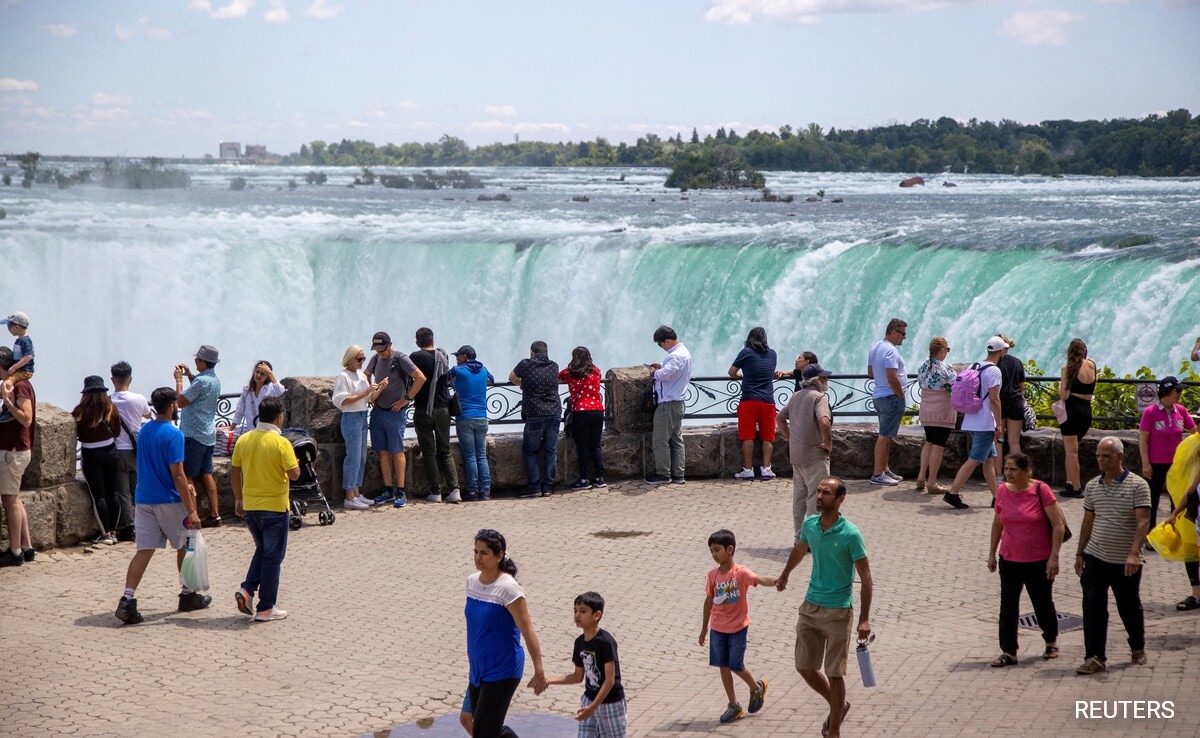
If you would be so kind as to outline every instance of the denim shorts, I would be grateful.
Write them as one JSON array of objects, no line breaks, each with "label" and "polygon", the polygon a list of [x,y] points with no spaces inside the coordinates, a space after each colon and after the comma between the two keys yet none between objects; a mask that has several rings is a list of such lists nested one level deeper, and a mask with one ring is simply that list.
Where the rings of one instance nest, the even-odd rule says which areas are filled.
[{"label": "denim shorts", "polygon": [[403,440],[407,422],[407,409],[398,412],[376,408],[370,414],[370,432],[371,446],[375,451],[393,454],[404,453]]},{"label": "denim shorts", "polygon": [[884,437],[893,437],[897,436],[904,409],[904,404],[902,399],[894,394],[883,397],[875,398],[874,402],[879,420],[879,428],[878,435]]},{"label": "denim shorts", "polygon": [[971,431],[971,448],[968,457],[970,460],[983,463],[989,459],[996,456],[995,443],[995,433],[992,431]]},{"label": "denim shorts", "polygon": [[187,477],[192,478],[207,474],[213,474],[213,461],[214,445],[205,445],[194,439],[185,437],[185,445],[184,472]]},{"label": "denim shorts", "polygon": [[710,654],[710,666],[728,668],[734,672],[740,672],[745,670],[744,659],[747,643],[748,626],[732,634],[710,630],[709,646]]}]

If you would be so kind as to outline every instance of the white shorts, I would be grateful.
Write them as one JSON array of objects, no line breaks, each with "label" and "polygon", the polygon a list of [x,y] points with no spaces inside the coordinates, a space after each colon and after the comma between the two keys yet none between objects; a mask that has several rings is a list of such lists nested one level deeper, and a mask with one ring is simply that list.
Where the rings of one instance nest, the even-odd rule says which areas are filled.
[{"label": "white shorts", "polygon": [[188,514],[183,503],[167,503],[165,504],[137,504],[135,508],[134,524],[137,550],[149,550],[165,548],[168,541],[174,549],[184,549],[188,529],[186,525]]},{"label": "white shorts", "polygon": [[9,495],[17,495],[21,493],[20,487],[23,474],[31,459],[31,449],[22,451],[16,451],[0,450],[0,496]]}]

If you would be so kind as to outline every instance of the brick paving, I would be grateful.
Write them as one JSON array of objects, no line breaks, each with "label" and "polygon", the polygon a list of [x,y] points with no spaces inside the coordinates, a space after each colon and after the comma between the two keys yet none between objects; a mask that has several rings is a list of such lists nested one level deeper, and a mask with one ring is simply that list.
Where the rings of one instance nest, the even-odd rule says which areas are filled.
[{"label": "brick paving", "polygon": [[[597,589],[609,602],[604,624],[619,641],[632,736],[817,736],[826,710],[791,665],[795,614],[807,582],[808,563],[798,569],[787,592],[753,589],[747,667],[770,684],[764,711],[727,726],[716,722],[725,702],[716,672],[707,666],[707,650],[697,645],[705,572],[712,566],[705,540],[713,530],[728,526],[739,536],[738,561],[764,574],[778,574],[791,543],[790,481],[748,482],[705,480],[654,488],[635,482],[547,499],[452,505],[410,504],[407,509],[339,513],[334,527],[307,526],[291,536],[279,602],[292,616],[281,623],[251,624],[235,610],[232,597],[253,549],[247,531],[236,524],[208,532],[214,605],[208,612],[175,613],[177,582],[171,555],[157,554],[137,594],[146,623],[122,628],[113,616],[133,544],[42,552],[34,563],[0,572],[0,660],[8,677],[0,682],[0,734],[13,736],[106,735],[380,736],[408,734],[434,717],[440,735],[453,735],[467,671],[462,610],[475,530],[485,526],[500,529],[509,540],[550,674],[571,671],[572,600],[581,590]],[[1019,666],[989,669],[997,652],[998,578],[984,567],[991,514],[981,487],[965,494],[973,508],[959,513],[906,484],[883,490],[855,481],[842,511],[864,531],[876,584],[873,657],[879,686],[864,690],[852,655],[847,696],[853,705],[843,735],[972,736],[983,734],[1193,736],[1200,712],[1190,693],[1200,669],[1187,655],[1200,645],[1200,613],[1177,613],[1173,604],[1189,592],[1182,565],[1149,556],[1142,586],[1150,663],[1133,668],[1115,607],[1111,608],[1109,672],[1092,678],[1074,675],[1082,656],[1082,631],[1061,634],[1062,659],[1043,663],[1039,633],[1022,629]],[[1078,720],[1075,700],[1174,700],[1173,719]],[[577,687],[553,687],[540,697],[522,689],[513,703],[515,712],[569,715],[579,700]],[[1059,610],[1080,613],[1079,580],[1068,571],[1055,586]],[[1079,531],[1082,503],[1068,499],[1063,505],[1073,529]],[[574,735],[571,726],[560,721],[543,735]]]}]

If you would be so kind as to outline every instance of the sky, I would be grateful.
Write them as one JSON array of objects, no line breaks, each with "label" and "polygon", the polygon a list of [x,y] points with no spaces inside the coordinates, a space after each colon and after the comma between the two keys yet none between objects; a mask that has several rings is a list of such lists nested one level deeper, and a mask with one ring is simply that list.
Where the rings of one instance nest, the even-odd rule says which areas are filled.
[{"label": "sky", "polygon": [[40,152],[44,155],[217,156],[220,140],[267,145],[269,152],[291,153],[310,140],[364,139],[381,145],[456,136],[473,145],[520,140],[633,142],[640,136],[759,130],[777,130],[781,125],[861,128],[946,116],[965,121],[1137,118],[1184,107],[1200,115],[1200,67],[1195,52],[1200,23],[1200,0],[520,0],[120,0],[0,0],[0,153]]}]

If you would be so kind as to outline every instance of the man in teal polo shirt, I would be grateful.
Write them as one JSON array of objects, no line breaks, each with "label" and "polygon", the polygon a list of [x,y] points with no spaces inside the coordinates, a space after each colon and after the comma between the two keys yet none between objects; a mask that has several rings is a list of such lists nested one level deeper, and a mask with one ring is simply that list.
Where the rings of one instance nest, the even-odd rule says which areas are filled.
[{"label": "man in teal polo shirt", "polygon": [[[827,477],[818,484],[816,501],[817,515],[805,519],[783,571],[777,581],[777,590],[784,591],[791,572],[811,550],[813,562],[808,590],[799,612],[795,653],[796,668],[808,685],[829,703],[830,713],[822,729],[822,736],[839,736],[842,721],[851,706],[845,700],[845,678],[853,617],[853,583],[856,570],[862,585],[860,614],[856,633],[861,641],[867,639],[871,632],[869,620],[873,586],[864,541],[857,527],[839,513],[846,494],[845,484],[838,477]],[[825,673],[820,672],[823,661]]]}]

